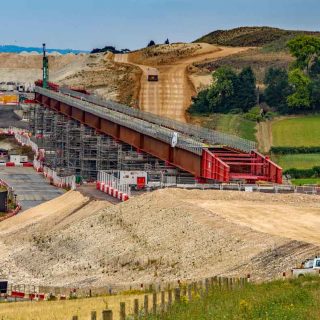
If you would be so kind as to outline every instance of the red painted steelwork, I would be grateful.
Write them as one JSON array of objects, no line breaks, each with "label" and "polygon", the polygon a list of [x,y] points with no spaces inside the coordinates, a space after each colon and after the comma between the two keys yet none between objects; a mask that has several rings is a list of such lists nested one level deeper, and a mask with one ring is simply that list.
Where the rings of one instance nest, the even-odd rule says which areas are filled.
[{"label": "red painted steelwork", "polygon": [[282,183],[282,169],[274,163],[268,158],[255,151],[247,154],[227,147],[218,147],[211,150],[204,148],[202,156],[178,147],[172,148],[170,144],[159,140],[155,138],[100,117],[88,111],[84,111],[78,108],[48,97],[36,92],[36,101],[39,103],[81,123],[85,124],[99,132],[110,136],[117,140],[121,141],[130,145],[137,149],[152,155],[172,165],[190,173],[203,182],[215,180],[221,182],[228,182],[233,179],[238,180],[246,180],[251,182],[261,180],[277,183]]},{"label": "red painted steelwork", "polygon": [[213,153],[208,150],[204,150],[203,152],[202,161],[202,177],[211,180],[216,180],[222,182],[229,182],[230,178],[230,168],[227,164],[222,161]]}]

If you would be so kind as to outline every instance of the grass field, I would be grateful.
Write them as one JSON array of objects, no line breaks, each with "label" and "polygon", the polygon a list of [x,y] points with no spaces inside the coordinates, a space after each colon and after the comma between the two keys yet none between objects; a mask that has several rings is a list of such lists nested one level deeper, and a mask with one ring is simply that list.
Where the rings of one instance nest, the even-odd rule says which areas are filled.
[{"label": "grass field", "polygon": [[198,124],[204,127],[223,132],[239,136],[240,137],[254,141],[256,141],[256,123],[252,121],[245,119],[240,115],[236,114],[213,114],[208,116],[202,115],[193,115],[190,122]]},{"label": "grass field", "polygon": [[202,300],[198,299],[190,303],[186,302],[179,305],[175,305],[167,315],[163,316],[152,316],[147,319],[152,320],[156,319],[173,320],[220,320],[224,319],[231,320],[293,320],[320,319],[320,279],[319,277],[312,279],[298,279],[287,282],[279,281],[258,285],[249,285],[247,288],[233,291],[222,291],[215,290],[206,298]]},{"label": "grass field", "polygon": [[316,166],[320,166],[320,153],[318,154],[300,154],[278,155],[273,155],[271,158],[285,170],[293,168],[302,169],[310,169]]},{"label": "grass field", "polygon": [[[306,278],[292,279],[288,281],[275,281],[263,284],[249,284],[245,287],[232,290],[214,288],[207,297],[201,298],[199,294],[193,296],[193,300],[189,301],[182,295],[180,304],[174,304],[167,314],[142,318],[152,320],[158,319],[175,320],[220,320],[224,319],[233,320],[261,319],[259,320],[291,320],[320,319],[320,277]],[[61,301],[41,302],[0,303],[0,320],[67,320],[76,315],[80,320],[90,319],[91,311],[97,311],[97,319],[101,319],[102,310],[109,309],[113,310],[115,320],[119,320],[119,302],[126,302],[126,313],[129,317],[133,312],[133,300],[138,297],[140,309],[142,309],[144,295],[119,295],[121,296],[102,297]],[[149,313],[152,308],[151,294],[149,300]],[[158,304],[160,304],[160,298],[158,294]]]},{"label": "grass field", "polygon": [[286,146],[295,147],[307,146],[305,147],[314,146],[320,146],[320,115],[311,115],[313,116],[308,116],[292,118],[285,119],[277,121],[272,124],[273,146]]}]

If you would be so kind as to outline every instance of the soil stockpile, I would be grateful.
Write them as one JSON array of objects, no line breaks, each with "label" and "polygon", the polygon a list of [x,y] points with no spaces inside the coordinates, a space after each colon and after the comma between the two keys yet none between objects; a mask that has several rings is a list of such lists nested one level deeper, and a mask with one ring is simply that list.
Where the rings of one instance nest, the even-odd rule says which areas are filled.
[{"label": "soil stockpile", "polygon": [[195,279],[216,275],[227,275],[242,276],[250,272],[255,280],[266,279],[277,276],[300,263],[305,258],[318,254],[320,241],[318,234],[320,211],[319,198],[315,196],[255,194],[232,192],[206,191],[192,191],[169,189],[143,195],[120,205],[115,206],[103,201],[96,201],[84,196],[78,192],[70,192],[59,198],[0,224],[0,265],[2,276],[16,283],[26,283],[61,286],[95,286],[99,287],[109,284],[123,284],[182,279]]}]

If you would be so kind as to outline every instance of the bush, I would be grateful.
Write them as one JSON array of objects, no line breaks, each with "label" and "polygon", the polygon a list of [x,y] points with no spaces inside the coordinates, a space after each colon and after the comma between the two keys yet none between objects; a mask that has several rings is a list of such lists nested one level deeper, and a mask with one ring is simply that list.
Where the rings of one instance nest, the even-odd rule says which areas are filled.
[{"label": "bush", "polygon": [[311,169],[299,169],[293,168],[285,171],[284,174],[286,175],[290,175],[292,179],[293,177],[294,179],[309,178],[316,178],[320,177],[320,166],[316,166],[318,167],[314,167]]},{"label": "bush", "polygon": [[284,147],[280,146],[278,147],[272,147],[270,151],[274,154],[305,154],[320,153],[320,146],[310,147]]},{"label": "bush", "polygon": [[257,122],[263,120],[263,117],[261,112],[261,108],[258,106],[257,106],[250,109],[249,112],[244,114],[244,118],[251,121],[255,121]]}]

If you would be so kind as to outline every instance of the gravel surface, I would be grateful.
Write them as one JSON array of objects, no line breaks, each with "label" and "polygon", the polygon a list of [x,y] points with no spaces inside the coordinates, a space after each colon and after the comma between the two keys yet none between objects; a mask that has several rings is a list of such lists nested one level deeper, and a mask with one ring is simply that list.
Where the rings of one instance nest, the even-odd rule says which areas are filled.
[{"label": "gravel surface", "polygon": [[43,203],[58,197],[64,193],[64,191],[55,187],[50,185],[43,177],[43,176],[35,172],[33,168],[9,167],[0,167],[0,178],[10,185],[9,186],[13,188],[18,197],[17,197],[19,202],[22,206],[22,213],[26,210],[37,206]]},{"label": "gravel surface", "polygon": [[[109,284],[127,284],[156,281],[163,282],[180,279],[199,279],[207,276],[220,275],[243,276],[250,272],[254,280],[267,279],[278,276],[283,272],[299,264],[304,259],[319,253],[320,249],[316,244],[313,236],[310,243],[286,232],[294,229],[294,224],[288,223],[287,231],[284,230],[285,221],[282,208],[277,216],[276,206],[286,207],[289,213],[294,208],[304,208],[294,213],[295,224],[299,225],[297,218],[300,214],[300,225],[307,215],[310,220],[308,225],[299,229],[318,228],[319,198],[315,196],[289,195],[251,194],[233,192],[207,191],[193,191],[166,189],[136,197],[129,201],[115,206],[105,201],[97,201],[78,192],[71,192],[0,224],[0,267],[4,276],[15,282],[61,286],[100,287]],[[248,216],[254,215],[257,206],[267,214],[270,206],[273,205],[273,218],[269,217],[268,222],[276,231],[280,220],[281,226],[278,233],[257,230],[256,222],[239,222],[240,217],[230,218],[230,207],[236,213],[242,200],[248,207]],[[210,209],[203,206],[207,200],[210,204]],[[219,206],[211,206],[216,200]],[[228,210],[224,211],[223,201]]]}]

